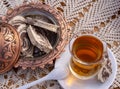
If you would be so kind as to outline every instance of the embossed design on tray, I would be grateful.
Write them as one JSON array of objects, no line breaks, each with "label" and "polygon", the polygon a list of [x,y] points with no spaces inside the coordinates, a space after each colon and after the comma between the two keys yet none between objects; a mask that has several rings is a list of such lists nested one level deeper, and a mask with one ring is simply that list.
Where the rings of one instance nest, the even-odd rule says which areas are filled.
[{"label": "embossed design on tray", "polygon": [[5,23],[1,23],[0,26],[0,74],[5,72],[8,71],[12,66],[13,68],[13,66],[17,60],[19,56],[20,50],[20,43],[19,36],[13,27]]}]

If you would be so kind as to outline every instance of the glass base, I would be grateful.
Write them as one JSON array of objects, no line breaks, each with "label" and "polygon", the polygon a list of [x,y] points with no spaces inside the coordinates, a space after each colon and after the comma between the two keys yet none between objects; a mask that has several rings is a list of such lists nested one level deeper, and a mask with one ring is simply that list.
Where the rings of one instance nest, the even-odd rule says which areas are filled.
[{"label": "glass base", "polygon": [[84,80],[90,79],[94,77],[99,73],[97,72],[94,74],[90,76],[81,76],[74,72],[69,63],[69,68],[71,72],[75,77],[79,79]]}]

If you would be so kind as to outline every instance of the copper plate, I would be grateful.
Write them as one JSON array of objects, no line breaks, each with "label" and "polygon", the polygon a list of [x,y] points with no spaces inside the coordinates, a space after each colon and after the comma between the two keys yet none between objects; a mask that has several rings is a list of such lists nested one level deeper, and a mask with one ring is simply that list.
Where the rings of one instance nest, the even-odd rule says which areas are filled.
[{"label": "copper plate", "polygon": [[[21,66],[24,70],[25,69],[29,67],[32,69],[35,69],[37,67],[43,68],[46,64],[52,64],[53,62],[53,60],[57,59],[60,55],[63,50],[64,52],[64,48],[68,41],[68,27],[66,22],[64,18],[60,12],[59,12],[54,8],[53,8],[46,4],[38,3],[28,3],[30,4],[25,4],[21,6],[15,7],[17,8],[14,8],[12,12],[8,14],[8,13],[3,17],[6,18],[2,20],[5,20],[7,22],[12,18],[17,15],[30,15],[36,13],[34,14],[38,14],[42,15],[41,14],[47,17],[52,20],[54,24],[58,24],[60,27],[58,35],[59,36],[57,40],[56,38],[56,42],[54,42],[54,49],[48,54],[41,58],[42,57],[35,58],[34,60],[30,60],[21,58],[19,58],[19,60],[15,65],[15,67]],[[9,10],[6,12],[10,12]]]},{"label": "copper plate", "polygon": [[10,25],[6,23],[0,23],[0,74],[4,73],[10,70],[14,65],[18,59],[20,52],[20,41],[19,36],[15,29],[15,28]]}]

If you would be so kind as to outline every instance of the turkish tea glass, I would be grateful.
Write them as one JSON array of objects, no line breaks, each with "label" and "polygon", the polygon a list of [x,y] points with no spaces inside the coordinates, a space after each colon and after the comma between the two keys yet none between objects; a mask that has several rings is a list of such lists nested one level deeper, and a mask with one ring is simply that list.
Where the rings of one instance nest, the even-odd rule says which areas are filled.
[{"label": "turkish tea glass", "polygon": [[101,68],[102,67],[102,63],[104,62],[103,56],[104,50],[104,43],[97,37],[93,35],[83,35],[81,36],[76,37],[78,38],[74,38],[70,41],[69,46],[70,51],[72,56],[71,55],[71,59],[69,65],[70,70],[74,76],[80,79],[86,80],[87,79],[91,78],[96,75]]}]

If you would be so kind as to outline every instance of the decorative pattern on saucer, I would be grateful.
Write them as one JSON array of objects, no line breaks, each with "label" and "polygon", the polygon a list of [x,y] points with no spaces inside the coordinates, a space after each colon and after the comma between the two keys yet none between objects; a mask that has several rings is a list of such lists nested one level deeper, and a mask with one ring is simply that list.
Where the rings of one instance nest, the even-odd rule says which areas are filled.
[{"label": "decorative pattern on saucer", "polygon": [[19,36],[15,29],[15,27],[14,29],[11,25],[4,23],[0,23],[0,42],[1,40],[0,45],[0,74],[1,74],[10,70],[16,62],[18,59],[20,52],[20,43]]},{"label": "decorative pattern on saucer", "polygon": [[98,73],[97,78],[99,81],[103,83],[109,78],[113,71],[111,66],[111,62],[107,57],[105,61],[106,62],[104,62],[102,67]]}]

